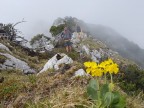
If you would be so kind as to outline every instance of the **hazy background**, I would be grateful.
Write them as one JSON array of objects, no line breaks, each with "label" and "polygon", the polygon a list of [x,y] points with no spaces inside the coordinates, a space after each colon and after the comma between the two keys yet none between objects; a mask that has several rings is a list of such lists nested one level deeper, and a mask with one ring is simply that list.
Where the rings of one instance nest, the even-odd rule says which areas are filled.
[{"label": "hazy background", "polygon": [[55,19],[59,17],[71,16],[83,20],[84,22],[103,25],[108,26],[114,29],[122,35],[132,41],[136,43],[141,47],[144,49],[144,41],[143,43],[144,37],[144,0],[0,0],[0,22],[3,23],[15,23],[22,20],[24,18],[27,22],[20,24],[15,28],[17,28],[23,32],[23,36],[28,39],[29,39],[33,36],[38,33],[44,33],[48,35],[49,29]]}]

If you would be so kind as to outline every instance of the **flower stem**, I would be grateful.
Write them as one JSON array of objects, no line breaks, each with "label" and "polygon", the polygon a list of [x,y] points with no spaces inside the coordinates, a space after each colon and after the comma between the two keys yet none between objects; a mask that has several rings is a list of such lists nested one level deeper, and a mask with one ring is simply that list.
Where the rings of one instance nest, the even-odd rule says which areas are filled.
[{"label": "flower stem", "polygon": [[111,79],[111,83],[113,83],[113,78],[111,73],[110,75]]},{"label": "flower stem", "polygon": [[106,74],[104,74],[105,84],[107,84],[107,81]]},{"label": "flower stem", "polygon": [[100,93],[100,87],[99,82],[99,78],[96,78],[97,84],[97,88],[98,88],[97,92],[98,98],[98,108],[100,108],[101,104]]}]

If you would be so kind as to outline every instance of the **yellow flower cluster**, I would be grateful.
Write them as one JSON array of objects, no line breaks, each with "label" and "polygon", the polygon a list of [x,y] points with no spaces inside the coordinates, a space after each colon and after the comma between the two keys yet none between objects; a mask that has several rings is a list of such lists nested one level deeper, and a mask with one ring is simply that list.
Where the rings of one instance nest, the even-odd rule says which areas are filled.
[{"label": "yellow flower cluster", "polygon": [[111,73],[117,74],[119,70],[118,65],[115,63],[114,63],[112,59],[109,59],[105,61],[100,63],[100,64],[95,63],[97,62],[85,62],[84,65],[86,68],[86,72],[92,75],[93,76],[99,76],[99,77],[103,75],[104,74],[108,73],[113,74]]}]

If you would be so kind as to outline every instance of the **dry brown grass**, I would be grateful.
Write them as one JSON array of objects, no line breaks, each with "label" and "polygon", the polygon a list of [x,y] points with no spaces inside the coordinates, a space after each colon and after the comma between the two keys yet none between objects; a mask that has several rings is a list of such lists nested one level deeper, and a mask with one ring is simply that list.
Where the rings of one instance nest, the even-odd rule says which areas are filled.
[{"label": "dry brown grass", "polygon": [[[15,108],[94,108],[94,102],[88,98],[87,94],[86,93],[86,89],[88,82],[90,78],[88,77],[73,77],[74,72],[78,69],[79,69],[79,67],[78,63],[75,63],[75,65],[71,67],[72,68],[63,74],[62,74],[58,72],[51,75],[48,71],[38,76],[34,75],[31,75],[25,76],[16,72],[8,73],[9,74],[1,72],[0,75],[4,76],[6,78],[5,79],[4,83],[0,84],[1,90],[7,86],[6,83],[10,85],[16,83],[14,84],[19,85],[15,92],[14,90],[10,91],[8,95],[11,95],[7,98],[9,99],[1,98],[1,101],[0,108],[5,108],[9,106]],[[135,97],[131,97],[126,95],[119,87],[116,87],[116,90],[120,91],[122,95],[126,96],[127,98],[127,108],[143,108],[144,103],[141,98],[140,95]]]},{"label": "dry brown grass", "polygon": [[144,97],[144,94],[143,93],[139,93],[139,95],[135,96],[127,96],[127,104],[128,102],[127,106],[130,108],[144,108],[144,99],[141,98]]},{"label": "dry brown grass", "polygon": [[[33,106],[34,108],[38,108],[35,106],[43,106],[44,104],[44,108],[46,108],[45,104],[48,103],[48,106],[46,107],[51,106],[57,108],[63,106],[70,107],[68,106],[83,105],[83,102],[87,104],[84,105],[87,105],[88,104],[87,99],[88,98],[84,98],[85,94],[85,88],[87,84],[87,78],[75,78],[73,77],[74,71],[76,71],[79,67],[78,63],[74,63],[78,65],[76,66],[72,66],[68,71],[63,74],[57,72],[57,73],[51,75],[46,72],[38,76],[34,75],[31,75],[25,76],[16,72],[4,72],[0,73],[0,75],[5,77],[5,79],[4,83],[0,84],[0,91],[4,91],[3,93],[5,93],[5,89],[5,88],[9,87],[13,89],[10,89],[9,89],[8,93],[4,94],[2,94],[0,95],[1,99],[1,107],[14,106],[15,108],[24,107],[29,107]],[[18,89],[13,88],[13,84],[15,84]]]}]

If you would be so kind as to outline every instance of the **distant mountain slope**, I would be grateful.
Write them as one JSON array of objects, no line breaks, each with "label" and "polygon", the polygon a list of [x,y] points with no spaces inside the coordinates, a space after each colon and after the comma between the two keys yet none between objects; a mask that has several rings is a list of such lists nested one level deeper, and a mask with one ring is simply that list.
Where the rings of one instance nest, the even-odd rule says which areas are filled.
[{"label": "distant mountain slope", "polygon": [[88,30],[92,36],[93,36],[99,39],[109,46],[112,49],[118,52],[119,52],[120,56],[121,54],[122,56],[135,61],[136,62],[142,67],[144,67],[144,62],[143,64],[144,58],[144,50],[140,48],[137,44],[134,43],[129,41],[129,40],[125,38],[114,30],[108,27],[102,26],[103,25],[98,25],[88,24]]}]

